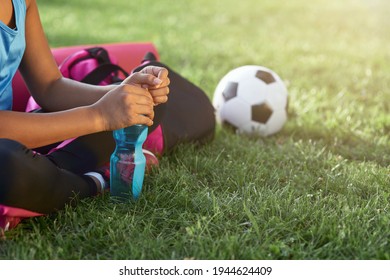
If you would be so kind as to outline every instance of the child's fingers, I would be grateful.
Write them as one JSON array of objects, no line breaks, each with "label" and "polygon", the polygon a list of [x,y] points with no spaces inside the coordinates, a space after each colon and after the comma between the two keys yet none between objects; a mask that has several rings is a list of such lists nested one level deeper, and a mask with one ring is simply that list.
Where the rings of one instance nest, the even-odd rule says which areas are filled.
[{"label": "child's fingers", "polygon": [[165,68],[160,67],[160,69],[157,76],[160,80],[164,81],[164,80],[168,79],[168,74],[169,74],[167,69]]},{"label": "child's fingers", "polygon": [[154,105],[158,105],[164,103],[166,103],[168,100],[168,96],[164,95],[166,96],[158,96],[153,98],[154,104]]},{"label": "child's fingers", "polygon": [[169,92],[169,87],[161,87],[163,88],[149,89],[149,92],[153,98],[156,97],[160,96],[164,96],[168,95],[170,91]]},{"label": "child's fingers", "polygon": [[144,84],[145,85],[147,85],[149,87],[157,86],[161,84],[162,84],[163,81],[156,77],[151,74],[137,72],[125,79],[122,83],[123,84],[133,84],[140,85],[145,88]]},{"label": "child's fingers", "polygon": [[169,81],[168,76],[169,72],[166,68],[157,66],[148,66],[141,70],[141,72],[146,74],[150,74],[161,80],[163,82],[159,85],[154,85],[157,86],[165,86],[169,85]]},{"label": "child's fingers", "polygon": [[168,75],[168,70],[166,68],[158,66],[156,66],[150,65],[152,66],[148,66],[142,69],[141,72],[151,74],[155,76],[163,79],[167,77]]}]

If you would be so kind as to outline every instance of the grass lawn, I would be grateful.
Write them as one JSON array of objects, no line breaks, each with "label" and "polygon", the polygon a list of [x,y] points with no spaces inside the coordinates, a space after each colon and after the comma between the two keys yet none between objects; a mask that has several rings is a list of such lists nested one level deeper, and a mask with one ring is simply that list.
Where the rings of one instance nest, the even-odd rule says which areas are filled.
[{"label": "grass lawn", "polygon": [[85,200],[74,208],[69,208],[54,215],[26,220],[14,230],[7,232],[0,244],[0,259],[340,259],[390,259],[390,51],[390,2],[383,0],[299,0],[289,1],[257,0],[139,1],[116,0],[109,3],[103,0],[38,0],[42,19],[51,46],[130,41],[153,41],[159,51],[161,60],[205,90],[211,99],[218,80],[231,69],[248,64],[263,65],[276,71],[286,83],[289,90],[289,120],[281,132],[269,138],[250,138],[237,135],[218,127],[215,140],[210,144],[199,148],[189,145],[180,146],[176,152],[161,158],[160,168],[145,178],[144,190],[138,203],[114,205],[108,196]]}]

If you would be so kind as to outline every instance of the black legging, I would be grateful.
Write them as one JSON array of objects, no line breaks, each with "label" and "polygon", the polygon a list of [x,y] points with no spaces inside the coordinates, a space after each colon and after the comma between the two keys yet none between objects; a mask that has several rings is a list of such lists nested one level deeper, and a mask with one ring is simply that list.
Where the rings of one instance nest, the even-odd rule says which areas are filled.
[{"label": "black legging", "polygon": [[42,155],[35,153],[18,142],[7,139],[0,139],[0,204],[21,208],[32,211],[45,214],[61,209],[67,204],[70,204],[76,197],[80,199],[96,195],[97,191],[96,183],[90,177],[83,174],[89,171],[93,171],[108,162],[110,155],[116,146],[111,132],[104,132],[90,135],[78,138],[63,148],[48,155]]}]

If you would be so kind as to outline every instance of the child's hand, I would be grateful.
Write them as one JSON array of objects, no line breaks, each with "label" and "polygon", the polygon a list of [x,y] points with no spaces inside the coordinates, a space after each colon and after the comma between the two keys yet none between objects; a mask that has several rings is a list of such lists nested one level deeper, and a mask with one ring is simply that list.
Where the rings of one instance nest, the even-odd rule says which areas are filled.
[{"label": "child's hand", "polygon": [[124,80],[123,83],[136,85],[149,90],[150,93],[153,99],[154,105],[158,105],[159,104],[164,103],[168,100],[169,88],[170,81],[168,77],[168,71],[166,68],[155,66],[147,66],[139,72],[134,73]]},{"label": "child's hand", "polygon": [[122,83],[103,96],[99,101],[92,105],[92,107],[97,114],[98,125],[100,123],[101,130],[110,131],[137,124],[144,124],[150,126],[153,124],[154,113],[153,106],[153,99],[147,89],[131,84]]}]

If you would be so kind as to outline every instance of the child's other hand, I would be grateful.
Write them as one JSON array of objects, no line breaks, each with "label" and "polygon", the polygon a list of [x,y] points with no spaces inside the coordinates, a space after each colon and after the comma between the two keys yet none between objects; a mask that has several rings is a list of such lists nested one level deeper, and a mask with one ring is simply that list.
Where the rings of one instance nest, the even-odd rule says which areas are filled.
[{"label": "child's other hand", "polygon": [[166,68],[155,66],[147,66],[139,72],[134,73],[124,80],[122,84],[131,84],[139,86],[143,88],[148,89],[153,99],[154,105],[158,105],[159,104],[164,103],[168,100],[169,88],[170,81],[168,75],[168,71]]}]

